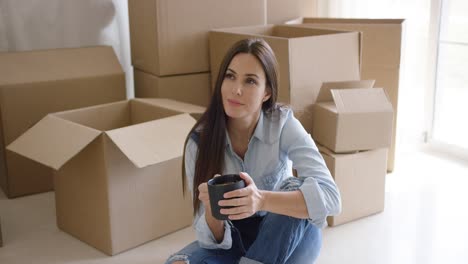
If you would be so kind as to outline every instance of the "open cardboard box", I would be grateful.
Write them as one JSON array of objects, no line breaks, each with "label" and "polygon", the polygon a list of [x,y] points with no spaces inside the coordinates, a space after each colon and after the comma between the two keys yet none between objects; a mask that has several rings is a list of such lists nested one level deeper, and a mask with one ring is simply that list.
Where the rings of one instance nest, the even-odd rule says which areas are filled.
[{"label": "open cardboard box", "polygon": [[313,137],[315,141],[335,152],[338,153],[379,148],[387,148],[391,145],[393,118],[393,111],[392,106],[382,88],[371,88],[374,81],[348,81],[346,82],[340,82],[324,83],[322,87],[314,109],[314,116]]},{"label": "open cardboard box", "polygon": [[132,65],[136,68],[155,75],[162,76],[181,74],[206,72],[210,71],[209,56],[208,35],[209,29],[254,25],[264,25],[266,21],[266,0],[200,0],[196,1],[176,0],[128,0],[131,45]]},{"label": "open cardboard box", "polygon": [[398,98],[400,67],[402,50],[404,46],[404,19],[371,19],[349,18],[313,18],[307,17],[292,20],[287,22],[287,24],[294,24],[298,26],[316,28],[323,28],[341,30],[349,30],[358,31],[363,33],[361,79],[371,79],[376,80],[376,86],[384,88],[389,97],[391,103],[395,112],[392,135],[392,144],[389,148],[387,170],[392,171],[394,167],[395,148],[396,138],[396,128],[398,113]]},{"label": "open cardboard box", "polygon": [[210,54],[212,74],[212,89],[216,80],[222,60],[229,48],[237,41],[248,38],[262,38],[270,45],[276,56],[279,66],[279,82],[278,101],[290,104],[296,115],[307,131],[312,132],[312,106],[315,102],[322,82],[331,81],[358,80],[360,68],[360,42],[361,36],[359,32],[353,32],[299,27],[283,25],[269,25],[265,26],[254,26],[211,30],[210,35]]},{"label": "open cardboard box", "polygon": [[108,103],[126,99],[125,80],[124,73],[112,47],[106,46],[64,49],[41,50],[21,52],[0,52],[0,184],[8,198],[53,190],[52,170],[34,161],[29,160],[5,149],[10,143],[49,113]]},{"label": "open cardboard box", "polygon": [[51,114],[48,115],[7,147],[9,150],[55,169],[56,207],[57,223],[59,228],[109,255],[113,255],[192,224],[191,196],[182,194],[181,166],[184,143],[189,131],[196,121],[189,113],[173,110],[180,105],[195,114],[203,112],[205,108],[180,104],[165,100],[132,99],[113,103]]},{"label": "open cardboard box", "polygon": [[319,150],[323,157],[327,166],[331,173],[340,191],[342,203],[342,211],[340,215],[336,216],[328,216],[327,221],[329,226],[335,226],[383,211],[385,199],[385,181],[386,171],[387,149],[377,149],[344,154],[336,154],[322,146],[318,145]]}]

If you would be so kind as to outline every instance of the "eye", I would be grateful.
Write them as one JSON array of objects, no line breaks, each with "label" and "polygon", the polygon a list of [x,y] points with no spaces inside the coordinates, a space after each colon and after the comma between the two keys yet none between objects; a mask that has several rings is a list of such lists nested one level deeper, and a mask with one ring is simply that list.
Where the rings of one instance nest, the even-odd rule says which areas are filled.
[{"label": "eye", "polygon": [[247,84],[252,85],[257,85],[257,81],[255,79],[251,78],[247,78],[246,81]]},{"label": "eye", "polygon": [[226,73],[225,75],[225,79],[227,79],[234,80],[235,78],[235,76],[231,73]]}]

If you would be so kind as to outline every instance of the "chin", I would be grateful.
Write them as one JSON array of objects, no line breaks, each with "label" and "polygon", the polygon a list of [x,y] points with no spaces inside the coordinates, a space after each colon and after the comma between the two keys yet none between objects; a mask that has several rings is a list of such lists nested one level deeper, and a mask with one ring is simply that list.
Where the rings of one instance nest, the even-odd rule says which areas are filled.
[{"label": "chin", "polygon": [[226,111],[225,112],[227,116],[227,117],[232,118],[238,118],[242,117],[242,114],[236,111],[228,111],[230,110]]}]

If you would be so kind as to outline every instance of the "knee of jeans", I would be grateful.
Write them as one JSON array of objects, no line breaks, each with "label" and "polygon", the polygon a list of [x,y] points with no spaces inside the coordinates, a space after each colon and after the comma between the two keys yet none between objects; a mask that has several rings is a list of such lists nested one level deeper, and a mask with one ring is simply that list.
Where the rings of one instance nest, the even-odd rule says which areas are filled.
[{"label": "knee of jeans", "polygon": [[167,260],[165,264],[171,264],[177,261],[184,261],[184,263],[189,264],[189,260],[187,255],[179,254],[173,254],[175,255],[171,255],[168,260]]},{"label": "knee of jeans", "polygon": [[299,189],[302,185],[305,179],[304,177],[291,177],[284,179],[280,186],[279,190],[282,191],[294,191]]}]

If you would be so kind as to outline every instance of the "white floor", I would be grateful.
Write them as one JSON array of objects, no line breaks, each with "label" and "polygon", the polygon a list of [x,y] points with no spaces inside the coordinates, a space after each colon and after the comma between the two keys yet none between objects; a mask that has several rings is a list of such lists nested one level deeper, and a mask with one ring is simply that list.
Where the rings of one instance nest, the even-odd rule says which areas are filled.
[{"label": "white floor", "polygon": [[[398,152],[395,172],[387,176],[386,207],[383,213],[361,219],[338,227],[324,229],[324,244],[318,264],[335,263],[396,263],[400,264],[411,263],[464,263],[468,263],[468,165],[442,158],[431,152],[414,151]],[[109,257],[63,232],[57,229],[55,222],[54,196],[53,192],[9,200],[0,191],[0,212],[4,243],[4,247],[0,249],[0,264],[33,263],[37,264],[46,263],[113,263],[131,263],[135,264],[154,263],[163,263],[170,253],[180,248],[194,239],[193,231],[188,228],[115,256]]]}]

